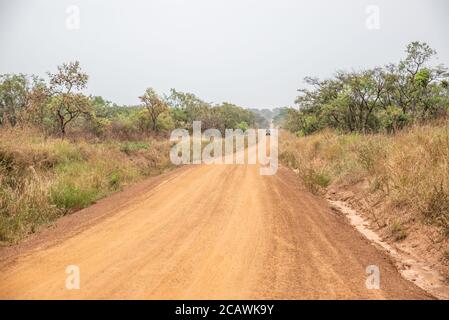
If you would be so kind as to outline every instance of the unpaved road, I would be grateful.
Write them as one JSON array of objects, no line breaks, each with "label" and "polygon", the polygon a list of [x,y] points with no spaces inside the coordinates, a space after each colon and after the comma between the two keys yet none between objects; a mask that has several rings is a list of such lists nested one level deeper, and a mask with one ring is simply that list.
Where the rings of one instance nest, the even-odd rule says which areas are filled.
[{"label": "unpaved road", "polygon": [[[0,298],[86,298],[189,299],[252,298],[301,299],[319,298],[330,299],[413,299],[430,298],[427,294],[400,276],[386,255],[380,252],[344,221],[343,217],[331,211],[326,202],[304,191],[293,173],[282,167],[275,176],[260,176],[257,165],[202,165],[183,167],[135,186],[101,201],[89,208],[60,220],[54,228],[48,229],[17,246],[0,249]],[[67,265],[79,265],[81,278],[80,290],[66,290]],[[368,265],[377,265],[380,270],[380,290],[367,290],[365,284],[367,276],[365,272]]]}]

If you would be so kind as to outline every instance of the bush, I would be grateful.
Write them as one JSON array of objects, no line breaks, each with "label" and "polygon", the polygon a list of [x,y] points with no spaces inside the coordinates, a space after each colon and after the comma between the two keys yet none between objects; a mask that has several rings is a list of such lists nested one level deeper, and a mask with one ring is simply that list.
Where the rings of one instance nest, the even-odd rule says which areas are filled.
[{"label": "bush", "polygon": [[145,142],[136,142],[131,141],[127,142],[124,142],[120,144],[120,151],[121,151],[129,156],[134,154],[138,151],[140,150],[144,150],[149,148],[149,144]]},{"label": "bush", "polygon": [[379,113],[379,120],[382,128],[384,128],[386,132],[391,133],[397,132],[399,130],[405,127],[411,122],[410,115],[404,113],[402,109],[396,106],[389,106],[384,110]]},{"label": "bush", "polygon": [[96,200],[99,193],[99,190],[92,187],[84,188],[77,186],[72,183],[68,182],[61,182],[51,188],[50,194],[51,202],[59,208],[67,210],[78,210],[86,207],[93,203]]},{"label": "bush", "polygon": [[120,188],[121,180],[122,180],[120,172],[116,171],[115,171],[111,173],[109,181],[110,187],[114,190],[116,190]]},{"label": "bush", "polygon": [[325,188],[329,186],[331,179],[326,173],[322,172],[317,172],[313,169],[307,169],[302,175],[305,185],[308,189],[310,191],[315,194],[319,192],[320,188]]},{"label": "bush", "polygon": [[171,113],[165,112],[161,114],[160,114],[157,119],[156,124],[157,131],[163,133],[167,134],[168,133],[175,129],[175,124],[173,119],[170,114]]}]

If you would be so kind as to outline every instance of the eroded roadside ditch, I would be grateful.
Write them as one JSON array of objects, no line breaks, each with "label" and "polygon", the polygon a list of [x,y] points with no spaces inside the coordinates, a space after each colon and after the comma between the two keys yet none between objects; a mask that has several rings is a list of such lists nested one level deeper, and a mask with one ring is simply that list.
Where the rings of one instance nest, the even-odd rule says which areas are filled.
[{"label": "eroded roadside ditch", "polygon": [[414,283],[419,287],[439,299],[449,299],[449,287],[446,282],[444,276],[439,272],[431,267],[427,262],[411,253],[396,248],[385,241],[373,230],[369,228],[369,222],[360,214],[343,201],[337,200],[333,200],[329,197],[325,197],[333,209],[344,215],[352,226],[380,249],[386,252],[392,257],[396,267],[400,273],[405,279]]},{"label": "eroded roadside ditch", "polygon": [[[380,250],[387,253],[392,259],[397,269],[403,278],[413,283],[428,293],[439,299],[449,300],[449,284],[445,276],[440,272],[434,268],[424,259],[413,253],[413,248],[407,248],[407,251],[402,250],[382,239],[380,235],[370,227],[370,222],[361,214],[352,208],[347,202],[340,200],[333,196],[328,193],[324,195],[331,208],[346,217],[348,223],[352,226],[367,239]],[[289,168],[297,175],[299,175],[298,170]]]}]

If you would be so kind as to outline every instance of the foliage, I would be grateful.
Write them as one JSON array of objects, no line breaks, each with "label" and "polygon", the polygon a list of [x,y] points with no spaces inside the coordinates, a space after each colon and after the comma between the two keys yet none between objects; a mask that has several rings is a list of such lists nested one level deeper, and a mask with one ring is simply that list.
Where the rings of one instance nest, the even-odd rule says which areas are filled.
[{"label": "foliage", "polygon": [[148,113],[151,123],[152,130],[156,132],[157,124],[157,120],[160,114],[161,114],[167,110],[167,105],[152,88],[148,88],[143,95],[139,97],[143,105]]},{"label": "foliage", "polygon": [[398,63],[366,70],[349,72],[339,71],[333,78],[324,80],[308,77],[304,80],[309,87],[298,90],[301,94],[295,99],[300,109],[287,109],[288,115],[283,123],[284,127],[291,131],[306,135],[327,128],[333,128],[343,132],[373,133],[378,132],[394,132],[414,123],[420,123],[446,116],[449,105],[449,93],[447,89],[449,74],[446,68],[441,65],[434,67],[428,66],[430,59],[437,53],[425,43],[413,42],[407,46],[405,59]]},{"label": "foliage", "polygon": [[13,127],[18,124],[37,128],[46,135],[57,135],[63,138],[68,134],[74,139],[81,137],[91,139],[105,139],[109,138],[125,140],[137,140],[150,135],[167,135],[175,128],[191,129],[193,121],[201,121],[203,130],[215,127],[223,132],[225,128],[248,128],[253,127],[268,126],[268,120],[262,115],[270,115],[270,109],[262,112],[248,110],[230,103],[212,104],[204,101],[191,93],[184,93],[172,88],[169,95],[159,95],[154,89],[149,88],[139,97],[141,104],[136,106],[118,105],[107,100],[100,96],[87,96],[82,91],[87,87],[88,75],[82,71],[79,62],[75,61],[63,64],[57,67],[57,72],[48,74],[48,82],[35,76],[8,74],[0,75],[0,126],[8,126]]},{"label": "foliage", "polygon": [[21,74],[7,74],[3,75],[0,75],[0,125],[7,123],[11,126],[15,126],[24,114],[25,109],[28,107],[32,93],[38,85],[39,80],[35,77],[31,79],[25,75]]},{"label": "foliage", "polygon": [[180,92],[172,88],[170,94],[164,99],[171,108],[171,113],[175,126],[179,128],[191,129],[193,121],[202,121],[202,129],[216,128],[223,132],[226,129],[238,129],[243,121],[249,127],[257,127],[257,115],[250,110],[242,108],[233,104],[226,102],[219,104],[213,105],[200,99],[193,94]]},{"label": "foliage", "polygon": [[89,99],[79,91],[86,87],[88,78],[87,74],[83,73],[80,68],[79,62],[65,63],[58,67],[58,72],[54,74],[49,73],[50,83],[50,91],[52,96],[49,104],[49,108],[55,116],[61,137],[64,138],[66,132],[66,128],[69,123],[82,115],[90,115],[91,109]]}]

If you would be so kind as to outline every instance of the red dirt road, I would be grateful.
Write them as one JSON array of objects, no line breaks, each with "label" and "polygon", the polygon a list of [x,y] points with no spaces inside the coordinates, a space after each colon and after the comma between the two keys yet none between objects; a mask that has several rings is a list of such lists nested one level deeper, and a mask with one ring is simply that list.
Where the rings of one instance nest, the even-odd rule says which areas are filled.
[{"label": "red dirt road", "polygon": [[[15,299],[20,298],[139,299],[266,299],[422,299],[431,298],[419,288],[402,278],[385,254],[378,250],[346,223],[343,217],[330,210],[326,202],[301,189],[297,176],[282,167],[275,176],[260,176],[257,165],[201,165],[184,167],[130,188],[101,201],[89,208],[61,219],[54,228],[48,229],[17,246],[0,249],[0,298]],[[66,290],[66,268],[69,264],[80,267],[80,290]],[[380,290],[368,290],[365,285],[367,275],[365,271],[368,265],[377,265],[380,270]]]}]

